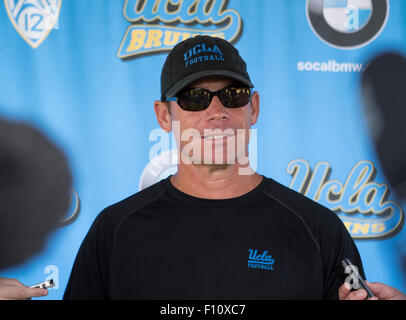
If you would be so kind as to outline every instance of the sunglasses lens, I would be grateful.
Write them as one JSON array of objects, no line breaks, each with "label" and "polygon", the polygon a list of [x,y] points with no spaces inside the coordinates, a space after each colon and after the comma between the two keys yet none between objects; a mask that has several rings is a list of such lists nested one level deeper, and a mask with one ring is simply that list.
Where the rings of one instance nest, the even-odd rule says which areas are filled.
[{"label": "sunglasses lens", "polygon": [[211,96],[210,92],[204,89],[198,88],[189,89],[184,91],[178,95],[178,99],[177,101],[179,105],[184,109],[190,111],[198,111],[206,109],[209,105],[211,100]]},{"label": "sunglasses lens", "polygon": [[232,108],[240,107],[245,105],[248,104],[250,97],[250,90],[249,88],[241,87],[228,87],[224,89],[223,89],[219,97],[224,106]]},{"label": "sunglasses lens", "polygon": [[218,95],[219,98],[224,106],[231,108],[235,108],[240,107],[247,105],[250,99],[251,93],[250,89],[245,87],[237,87],[231,86],[223,89],[217,92],[213,93],[207,90],[200,88],[195,88],[187,89],[183,91],[178,95],[177,100],[178,103],[181,108],[188,111],[200,111],[206,109],[210,105],[213,95]]}]

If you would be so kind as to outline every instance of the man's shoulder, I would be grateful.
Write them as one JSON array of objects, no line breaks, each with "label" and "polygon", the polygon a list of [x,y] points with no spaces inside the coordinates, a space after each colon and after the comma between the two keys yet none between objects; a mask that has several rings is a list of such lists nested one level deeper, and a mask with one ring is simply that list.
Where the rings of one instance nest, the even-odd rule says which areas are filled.
[{"label": "man's shoulder", "polygon": [[336,223],[341,224],[341,219],[333,212],[328,208],[302,194],[272,179],[267,178],[268,182],[263,190],[266,195],[298,216],[308,222],[314,221],[318,223],[328,223],[326,224]]},{"label": "man's shoulder", "polygon": [[351,241],[350,236],[343,222],[333,211],[302,194],[279,183],[271,179],[270,178],[263,192],[290,212],[293,219],[299,219],[318,247],[320,252],[324,248],[330,248],[333,246],[338,246],[344,241]]},{"label": "man's shoulder", "polygon": [[113,225],[117,225],[121,221],[133,213],[137,212],[139,209],[151,204],[156,201],[162,196],[165,191],[164,182],[160,181],[128,197],[105,208],[96,218],[95,222],[100,223]]}]

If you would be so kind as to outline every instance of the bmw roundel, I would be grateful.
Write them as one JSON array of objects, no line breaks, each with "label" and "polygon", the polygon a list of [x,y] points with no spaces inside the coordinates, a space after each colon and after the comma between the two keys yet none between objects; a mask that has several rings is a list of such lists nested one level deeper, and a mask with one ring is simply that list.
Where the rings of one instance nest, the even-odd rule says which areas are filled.
[{"label": "bmw roundel", "polygon": [[344,49],[353,49],[361,47],[367,44],[376,38],[384,28],[389,14],[389,5],[388,0],[307,0],[306,12],[309,23],[312,29],[321,40],[334,47]]}]

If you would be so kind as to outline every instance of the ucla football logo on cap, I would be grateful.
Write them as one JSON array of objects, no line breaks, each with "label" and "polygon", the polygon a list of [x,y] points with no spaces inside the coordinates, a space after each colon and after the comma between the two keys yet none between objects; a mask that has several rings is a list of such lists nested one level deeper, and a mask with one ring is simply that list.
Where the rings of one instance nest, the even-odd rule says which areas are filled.
[{"label": "ucla football logo on cap", "polygon": [[387,0],[307,0],[306,12],[309,23],[314,32],[321,40],[334,47],[342,49],[353,49],[361,47],[369,43],[379,36],[385,25],[389,14],[389,4]]},{"label": "ucla football logo on cap", "polygon": [[22,38],[33,48],[36,49],[47,37],[53,28],[57,28],[57,24],[62,0],[4,0],[7,13],[13,25]]}]

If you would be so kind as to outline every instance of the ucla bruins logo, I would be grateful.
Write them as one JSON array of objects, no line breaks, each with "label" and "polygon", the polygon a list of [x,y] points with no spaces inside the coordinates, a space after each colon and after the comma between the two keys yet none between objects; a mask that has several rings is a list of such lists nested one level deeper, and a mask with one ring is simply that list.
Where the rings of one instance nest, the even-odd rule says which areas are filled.
[{"label": "ucla bruins logo", "polygon": [[289,187],[301,193],[335,212],[342,221],[353,238],[361,239],[380,238],[384,238],[395,235],[402,227],[404,223],[404,215],[402,207],[396,202],[390,199],[389,195],[390,191],[387,185],[375,182],[374,178],[377,174],[376,169],[372,162],[367,160],[359,161],[352,169],[345,180],[329,180],[329,175],[331,168],[329,162],[321,161],[316,164],[313,170],[309,166],[308,162],[302,159],[295,159],[288,164],[287,171],[292,177]]},{"label": "ucla bruins logo", "polygon": [[353,49],[361,47],[369,43],[379,36],[385,25],[389,14],[389,4],[387,0],[307,0],[307,5],[306,10],[307,18],[312,29],[319,38],[331,46],[342,49]]},{"label": "ucla bruins logo", "polygon": [[47,37],[53,28],[57,28],[57,23],[62,0],[4,0],[6,10],[11,21],[16,30],[20,35],[32,48],[36,49]]},{"label": "ucla bruins logo", "polygon": [[209,35],[222,38],[233,43],[239,36],[242,29],[242,19],[238,12],[232,9],[227,8],[228,0],[126,0],[124,4],[123,15],[131,24],[126,31],[117,54],[118,57],[123,59],[143,55],[170,51],[172,47],[181,41],[197,35]]}]

